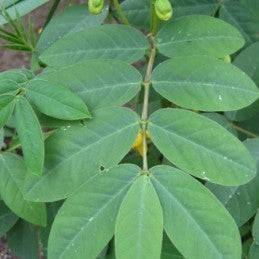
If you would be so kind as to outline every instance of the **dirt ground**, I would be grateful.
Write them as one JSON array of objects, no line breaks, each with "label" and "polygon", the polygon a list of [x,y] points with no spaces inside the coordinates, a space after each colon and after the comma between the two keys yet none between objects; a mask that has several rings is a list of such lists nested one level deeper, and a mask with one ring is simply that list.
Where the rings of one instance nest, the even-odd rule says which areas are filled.
[{"label": "dirt ground", "polygon": [[[23,52],[12,51],[6,50],[0,50],[0,72],[13,68],[19,68],[28,67],[30,62],[30,55],[27,54],[29,53]],[[37,33],[44,23],[47,16],[48,12],[49,9],[52,4],[52,0],[48,2],[35,10],[29,14],[34,25],[34,29],[36,33]],[[61,10],[70,3],[82,3],[87,2],[84,0],[63,0],[60,4],[57,11],[58,13]],[[25,21],[28,17],[28,15],[24,17]]]}]

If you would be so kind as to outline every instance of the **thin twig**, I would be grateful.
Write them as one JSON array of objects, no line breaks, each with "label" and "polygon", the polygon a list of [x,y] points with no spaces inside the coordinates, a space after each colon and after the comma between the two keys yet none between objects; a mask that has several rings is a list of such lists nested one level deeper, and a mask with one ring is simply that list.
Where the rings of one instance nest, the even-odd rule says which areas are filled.
[{"label": "thin twig", "polygon": [[147,123],[148,117],[149,97],[149,91],[151,83],[151,79],[154,62],[156,54],[156,48],[154,42],[154,41],[152,34],[149,38],[151,47],[150,48],[150,56],[148,62],[147,68],[144,81],[143,83],[144,89],[144,96],[142,112],[141,119],[142,123],[143,147],[143,171],[148,171],[147,147]]},{"label": "thin twig", "polygon": [[243,128],[232,123],[231,122],[231,126],[238,131],[250,137],[255,138],[259,137],[259,136]]}]

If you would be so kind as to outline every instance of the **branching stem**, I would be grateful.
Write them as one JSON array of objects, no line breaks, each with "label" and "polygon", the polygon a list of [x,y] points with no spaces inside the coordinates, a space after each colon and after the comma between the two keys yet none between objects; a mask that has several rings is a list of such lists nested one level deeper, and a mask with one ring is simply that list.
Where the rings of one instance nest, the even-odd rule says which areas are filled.
[{"label": "branching stem", "polygon": [[150,54],[148,62],[145,76],[143,84],[144,88],[144,96],[142,112],[141,119],[142,123],[143,147],[143,171],[148,171],[147,149],[147,127],[149,100],[149,91],[151,83],[151,79],[154,62],[156,54],[156,48],[154,42],[153,36],[151,34],[149,38],[150,40],[150,46],[151,44],[150,50]]}]

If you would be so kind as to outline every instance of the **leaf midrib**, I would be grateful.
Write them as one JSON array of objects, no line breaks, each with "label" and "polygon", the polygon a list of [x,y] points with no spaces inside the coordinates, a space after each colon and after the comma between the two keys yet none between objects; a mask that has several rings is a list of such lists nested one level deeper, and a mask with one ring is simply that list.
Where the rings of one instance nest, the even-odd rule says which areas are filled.
[{"label": "leaf midrib", "polygon": [[[209,83],[197,81],[189,81],[183,80],[179,81],[175,80],[172,81],[164,80],[159,81],[153,80],[153,83],[160,84],[172,85],[173,84],[187,84],[189,85],[185,87],[188,88],[192,88],[193,84],[194,86],[195,87],[206,88],[206,86],[210,86],[212,88],[216,87],[230,90],[234,90],[233,89],[249,93],[255,94],[255,93],[259,95],[258,92],[259,91],[255,91],[245,88],[241,88],[233,86],[231,86],[223,84],[209,82]],[[173,87],[175,87],[174,85]],[[182,90],[181,88],[180,90]]]},{"label": "leaf midrib", "polygon": [[[205,41],[209,39],[209,40],[222,39],[232,39],[236,40],[237,38],[242,40],[242,37],[238,36],[202,36],[200,37],[193,38],[189,38],[178,40],[172,40],[162,43],[162,42],[157,44],[159,45],[157,46],[164,47],[168,45],[172,45],[170,47],[173,45],[176,45],[180,43],[187,43],[191,41],[191,42],[196,41]],[[222,44],[224,44],[223,42]]]}]

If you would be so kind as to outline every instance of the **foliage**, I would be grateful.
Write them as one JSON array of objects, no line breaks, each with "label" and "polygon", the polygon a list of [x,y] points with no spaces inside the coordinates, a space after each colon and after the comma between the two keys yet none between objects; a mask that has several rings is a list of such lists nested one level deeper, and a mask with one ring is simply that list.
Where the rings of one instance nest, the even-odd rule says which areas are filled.
[{"label": "foliage", "polygon": [[30,51],[32,55],[32,67],[28,69],[16,69],[0,73],[0,197],[0,236],[6,235],[9,246],[20,258],[33,259],[40,257],[42,253],[49,259],[95,259],[160,259],[191,258],[222,259],[259,258],[259,214],[259,180],[258,176],[259,148],[258,128],[259,116],[258,108],[259,86],[258,40],[259,8],[256,0],[243,1],[179,0],[126,0],[121,3],[116,0],[110,1],[109,6],[100,0],[89,1],[88,5],[72,5],[53,17],[56,8],[60,1],[53,1],[44,29],[38,40],[34,41],[34,33],[18,18],[46,1],[36,1],[24,0],[12,2],[5,0],[1,20],[8,21],[12,31],[2,28],[0,34],[15,49]]}]

